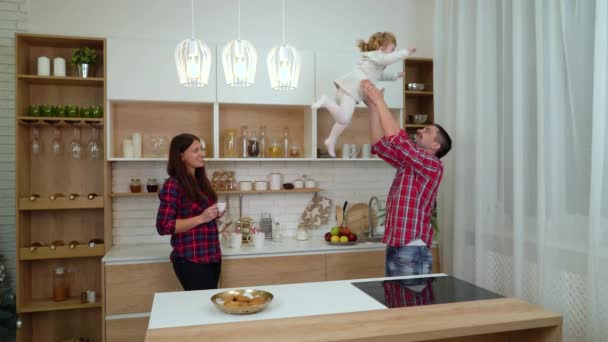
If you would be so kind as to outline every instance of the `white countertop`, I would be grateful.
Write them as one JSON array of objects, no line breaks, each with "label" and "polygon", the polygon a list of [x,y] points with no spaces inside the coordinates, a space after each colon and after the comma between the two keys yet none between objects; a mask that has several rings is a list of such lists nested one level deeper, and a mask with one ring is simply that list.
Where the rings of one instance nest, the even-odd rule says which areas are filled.
[{"label": "white countertop", "polygon": [[[305,241],[300,241],[296,240],[292,237],[285,237],[280,242],[267,240],[262,248],[254,248],[249,244],[245,244],[239,249],[233,249],[225,244],[221,244],[222,254],[223,259],[249,258],[264,257],[338,253],[347,252],[377,251],[385,249],[385,245],[381,242],[375,243],[361,243],[353,245],[342,246],[330,245],[324,241],[323,236],[314,236],[310,239]],[[115,264],[123,264],[156,262],[169,261],[169,257],[171,252],[171,247],[169,243],[161,244],[123,245],[113,246],[103,258],[102,262],[108,265]]]},{"label": "white countertop", "polygon": [[411,276],[350,280],[263,286],[256,286],[255,289],[262,290],[272,293],[274,298],[265,310],[254,314],[246,315],[233,315],[224,313],[215,307],[210,299],[213,295],[231,289],[221,289],[200,291],[155,293],[148,329],[167,328],[248,321],[332,314],[387,309],[386,307],[351,284],[353,282],[394,279],[420,278],[434,276],[447,276],[443,274],[432,274],[423,276]]}]

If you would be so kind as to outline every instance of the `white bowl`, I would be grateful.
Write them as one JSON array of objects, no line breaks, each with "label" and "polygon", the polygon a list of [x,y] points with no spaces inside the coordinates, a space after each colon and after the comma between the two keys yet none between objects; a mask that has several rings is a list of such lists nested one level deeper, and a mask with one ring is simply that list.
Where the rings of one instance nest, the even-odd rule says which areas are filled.
[{"label": "white bowl", "polygon": [[244,191],[251,191],[252,189],[252,182],[250,181],[240,181],[239,184],[239,190]]},{"label": "white bowl", "polygon": [[268,190],[268,182],[264,181],[256,181],[255,184],[255,190],[258,191],[264,191]]}]

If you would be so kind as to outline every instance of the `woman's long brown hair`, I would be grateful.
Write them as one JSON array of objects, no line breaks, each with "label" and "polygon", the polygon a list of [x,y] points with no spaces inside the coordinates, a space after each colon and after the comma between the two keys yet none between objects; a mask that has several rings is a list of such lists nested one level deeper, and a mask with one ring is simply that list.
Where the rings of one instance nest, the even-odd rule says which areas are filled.
[{"label": "woman's long brown hair", "polygon": [[175,177],[190,201],[202,203],[205,199],[212,202],[217,202],[217,194],[213,189],[206,173],[205,167],[197,168],[196,167],[194,177],[189,174],[185,165],[181,158],[181,154],[190,147],[195,140],[200,142],[199,138],[191,134],[181,134],[174,137],[171,141],[167,168],[167,172],[171,177]]}]

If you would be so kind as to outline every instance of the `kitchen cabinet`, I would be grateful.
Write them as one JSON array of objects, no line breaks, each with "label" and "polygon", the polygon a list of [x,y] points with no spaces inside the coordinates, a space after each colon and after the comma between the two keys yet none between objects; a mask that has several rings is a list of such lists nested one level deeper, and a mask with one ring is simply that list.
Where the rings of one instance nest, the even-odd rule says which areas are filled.
[{"label": "kitchen cabinet", "polygon": [[175,63],[174,54],[177,43],[176,41],[161,41],[138,39],[124,39],[110,38],[108,42],[108,97],[113,100],[166,101],[195,102],[216,102],[216,73],[217,59],[215,59],[215,46],[210,46],[213,60],[208,85],[200,88],[187,88],[179,84]]},{"label": "kitchen cabinet", "polygon": [[385,251],[376,251],[372,252],[362,253],[358,252],[348,253],[330,254],[326,255],[326,259],[327,275],[326,280],[330,281],[337,280],[356,279],[380,277],[384,277],[385,263]]},{"label": "kitchen cabinet", "polygon": [[144,341],[149,319],[149,317],[140,317],[138,318],[130,318],[106,320],[106,341],[111,342],[133,342]]},{"label": "kitchen cabinet", "polygon": [[268,72],[267,61],[267,56],[271,49],[256,47],[258,59],[254,84],[250,87],[238,88],[230,86],[226,84],[222,62],[222,49],[218,47],[215,65],[217,69],[218,80],[217,83],[217,103],[264,104],[296,105],[309,106],[314,102],[314,78],[315,60],[313,51],[297,49],[301,56],[301,67],[300,76],[297,89],[288,91],[278,91],[271,88]]},{"label": "kitchen cabinet", "polygon": [[[105,220],[109,199],[106,195],[108,166],[103,159],[90,159],[87,142],[93,138],[93,128],[98,129],[102,147],[105,127],[103,118],[58,117],[53,107],[73,105],[80,107],[97,106],[106,109],[106,80],[107,64],[105,39],[18,33],[15,37],[16,83],[15,89],[16,201],[16,248],[18,261],[16,265],[17,311],[22,324],[16,335],[19,342],[34,341],[39,342],[54,341],[67,337],[85,337],[94,340],[101,340],[103,303],[101,258],[111,246],[111,225]],[[79,77],[69,63],[74,48],[88,47],[96,52],[98,62],[92,66],[87,78]],[[38,76],[37,58],[46,55],[52,62],[55,57],[62,57],[68,65],[65,76]],[[56,271],[63,266],[67,288],[62,287],[56,296],[68,298],[56,302],[53,281]],[[85,158],[73,159],[70,145],[76,136],[80,141]],[[80,294],[88,289],[96,292],[96,301],[82,304]],[[29,106],[46,106],[46,117],[34,116],[37,112],[28,110]],[[52,143],[63,147],[63,153],[55,155],[51,147]],[[93,239],[106,240],[91,247],[86,244]],[[32,145],[35,136],[42,149],[34,149]],[[92,200],[86,196],[92,193],[97,194]],[[79,242],[69,248],[71,241]]]},{"label": "kitchen cabinet", "polygon": [[[316,77],[315,88],[315,98],[317,99],[324,94],[331,98],[335,98],[336,88],[334,84],[334,80],[354,70],[359,62],[361,54],[354,47],[352,52],[315,52],[315,73]],[[403,82],[398,80],[389,82],[379,82],[379,85],[385,89],[384,97],[389,108],[398,109],[402,108],[403,104]],[[403,63],[395,63],[386,68],[386,72],[399,72],[403,71]],[[357,107],[366,107],[362,101]]]},{"label": "kitchen cabinet", "polygon": [[222,263],[221,287],[224,288],[247,286],[266,285],[309,282],[326,280],[326,274],[325,255],[308,255],[304,256],[285,256],[254,258],[245,258],[225,260]]}]

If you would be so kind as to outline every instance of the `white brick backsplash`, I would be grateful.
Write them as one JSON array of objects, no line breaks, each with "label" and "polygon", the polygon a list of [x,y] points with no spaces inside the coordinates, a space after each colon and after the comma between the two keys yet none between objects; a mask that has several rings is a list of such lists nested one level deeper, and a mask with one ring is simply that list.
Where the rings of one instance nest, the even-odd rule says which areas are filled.
[{"label": "white brick backsplash", "polygon": [[[305,174],[318,182],[319,187],[325,189],[321,195],[332,199],[336,205],[341,205],[347,200],[352,204],[359,202],[367,203],[372,195],[385,200],[395,170],[383,162],[224,162],[210,161],[207,166],[208,177],[216,170],[234,170],[237,181],[242,180],[267,180],[268,173],[279,172],[284,175],[284,182],[290,182]],[[113,239],[115,244],[155,243],[168,241],[168,237],[158,236],[155,227],[155,223],[158,201],[157,197],[138,198],[115,198],[113,205]],[[310,193],[247,195],[243,196],[243,215],[252,217],[258,221],[261,212],[270,212],[275,220],[281,223],[283,235],[294,236],[301,213],[314,195]],[[166,162],[115,162],[112,166],[112,188],[114,192],[129,192],[129,183],[131,178],[139,178],[143,183],[149,178],[157,178],[161,183],[166,177]],[[229,212],[232,217],[238,217],[238,195],[230,195],[229,200]]]}]

